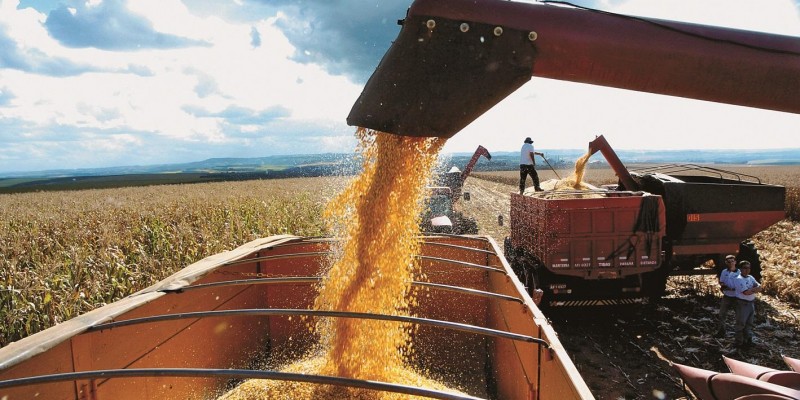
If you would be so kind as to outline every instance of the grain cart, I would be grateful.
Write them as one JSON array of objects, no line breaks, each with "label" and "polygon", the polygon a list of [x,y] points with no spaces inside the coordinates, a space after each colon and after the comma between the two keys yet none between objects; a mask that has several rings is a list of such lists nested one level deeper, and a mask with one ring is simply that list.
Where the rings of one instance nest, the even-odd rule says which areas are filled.
[{"label": "grain cart", "polygon": [[[547,191],[524,195],[511,194],[511,236],[505,240],[505,255],[529,290],[537,288],[544,291],[545,305],[570,306],[637,303],[662,296],[668,275],[717,273],[726,254],[738,254],[739,259],[751,260],[754,275],[760,274],[759,255],[748,238],[784,218],[785,187],[760,183],[759,179],[712,168],[689,165],[669,165],[629,173],[604,137],[600,136],[589,144],[590,153],[602,152],[619,179],[619,184],[602,190],[582,191]],[[717,268],[698,268],[710,260],[716,261]]]}]

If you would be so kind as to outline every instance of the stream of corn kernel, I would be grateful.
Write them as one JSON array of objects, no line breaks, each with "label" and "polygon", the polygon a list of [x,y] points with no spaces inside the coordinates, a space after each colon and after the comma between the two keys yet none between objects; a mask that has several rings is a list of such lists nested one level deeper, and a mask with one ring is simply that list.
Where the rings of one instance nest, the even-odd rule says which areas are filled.
[{"label": "stream of corn kernel", "polygon": [[[570,176],[557,180],[551,180],[540,183],[545,192],[549,191],[568,190],[587,190],[593,187],[583,181],[589,159],[592,155],[592,153],[588,151],[576,160],[574,170]],[[537,192],[532,188],[527,188],[524,193],[526,195],[537,196]],[[539,195],[543,194],[540,191]]]},{"label": "stream of corn kernel", "polygon": [[[315,309],[398,315],[407,315],[416,302],[410,290],[410,282],[419,276],[419,265],[415,256],[420,253],[419,225],[426,185],[444,139],[399,136],[360,128],[356,133],[359,143],[358,150],[363,157],[363,169],[338,196],[328,203],[324,216],[337,236],[343,239],[328,273],[324,279],[314,305]],[[282,371],[333,376],[403,384],[431,389],[448,390],[444,385],[424,377],[409,368],[407,363],[414,351],[409,337],[412,327],[398,323],[350,318],[337,318],[318,321],[315,327],[321,338],[319,350],[312,355],[285,367]],[[268,380],[249,380],[223,396],[227,400],[260,399],[391,399],[410,398],[406,395],[343,387]]]}]

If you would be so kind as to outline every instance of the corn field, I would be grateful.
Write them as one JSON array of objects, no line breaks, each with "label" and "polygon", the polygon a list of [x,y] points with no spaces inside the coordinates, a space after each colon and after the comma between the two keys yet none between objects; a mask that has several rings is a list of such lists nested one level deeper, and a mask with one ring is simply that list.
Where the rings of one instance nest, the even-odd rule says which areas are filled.
[{"label": "corn field", "polygon": [[1,346],[141,290],[198,260],[261,237],[287,233],[305,236],[323,235],[326,231],[320,217],[327,193],[333,190],[333,178],[294,179],[58,192],[0,195],[0,337]]}]

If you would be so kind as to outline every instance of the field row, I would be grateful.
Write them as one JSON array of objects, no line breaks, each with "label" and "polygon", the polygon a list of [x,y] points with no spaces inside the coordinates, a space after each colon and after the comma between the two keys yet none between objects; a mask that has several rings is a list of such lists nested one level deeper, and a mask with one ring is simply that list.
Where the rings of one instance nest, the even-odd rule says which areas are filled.
[{"label": "field row", "polygon": [[342,179],[307,178],[299,179],[271,180],[60,192],[47,192],[0,195],[0,342],[1,346],[138,291],[203,258],[233,248],[257,238],[279,234],[314,236],[325,234],[326,228],[320,217],[322,208]]}]

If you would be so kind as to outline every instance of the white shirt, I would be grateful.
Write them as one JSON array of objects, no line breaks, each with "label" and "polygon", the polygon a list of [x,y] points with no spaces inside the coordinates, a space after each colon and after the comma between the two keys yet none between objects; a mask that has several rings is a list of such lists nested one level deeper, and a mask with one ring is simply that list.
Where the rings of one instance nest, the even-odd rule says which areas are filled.
[{"label": "white shirt", "polygon": [[726,268],[722,272],[719,278],[719,282],[730,289],[724,289],[723,292],[724,296],[736,297],[736,289],[735,291],[733,280],[740,276],[740,272],[738,269],[732,272]]},{"label": "white shirt", "polygon": [[760,285],[752,275],[744,276],[740,275],[736,278],[731,280],[731,283],[733,283],[736,290],[736,297],[743,300],[751,301],[755,300],[755,294],[745,295],[743,292],[750,289],[755,287],[759,287]]},{"label": "white shirt", "polygon": [[534,165],[535,163],[530,153],[534,152],[533,144],[529,143],[524,143],[521,149],[520,160],[520,165]]}]

